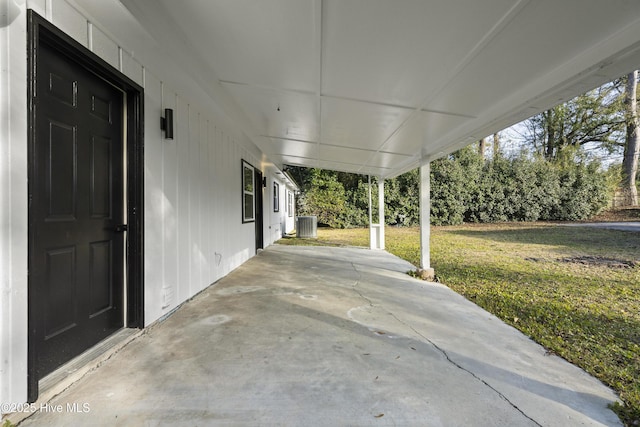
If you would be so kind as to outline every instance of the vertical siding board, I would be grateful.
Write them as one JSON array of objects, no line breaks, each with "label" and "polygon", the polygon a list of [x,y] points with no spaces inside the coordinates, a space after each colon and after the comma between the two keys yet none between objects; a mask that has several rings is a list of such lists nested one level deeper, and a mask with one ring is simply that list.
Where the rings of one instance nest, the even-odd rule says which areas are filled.
[{"label": "vertical siding board", "polygon": [[[170,290],[170,304],[167,309],[171,308],[178,303],[178,292],[177,288],[178,278],[177,229],[178,224],[177,217],[177,136],[177,128],[174,127],[174,140],[162,139],[163,155],[163,192],[164,196],[163,201],[163,253],[164,283],[166,288]],[[174,126],[176,125],[177,107],[176,94],[164,85],[163,94],[163,110],[170,107],[174,112]]]},{"label": "vertical siding board", "polygon": [[223,129],[219,130],[219,154],[221,158],[219,163],[217,188],[218,190],[218,198],[220,205],[218,211],[221,219],[225,219],[229,222],[227,227],[220,225],[218,234],[220,241],[220,248],[223,256],[219,268],[221,276],[225,276],[227,273],[226,267],[228,258],[230,254],[227,247],[228,237],[227,233],[229,228],[235,227],[235,219],[228,215],[228,201],[226,195],[226,170],[229,164],[232,160],[227,157],[228,150],[227,149],[226,135]]},{"label": "vertical siding board", "polygon": [[224,253],[223,242],[224,241],[221,235],[224,217],[222,209],[224,205],[223,194],[221,189],[223,160],[223,147],[224,143],[220,128],[216,126],[215,133],[214,160],[213,189],[214,193],[213,195],[214,207],[213,211],[214,219],[214,233],[213,237],[215,262],[215,280],[218,280],[223,275],[222,270],[222,265]]},{"label": "vertical siding board", "polygon": [[213,142],[210,151],[211,179],[211,198],[212,220],[211,235],[212,249],[212,281],[214,282],[219,279],[219,258],[218,254],[220,253],[219,248],[218,225],[220,222],[220,217],[218,211],[218,207],[220,204],[218,197],[218,180],[217,176],[218,172],[218,154],[219,134],[217,126],[212,122],[212,128]]},{"label": "vertical siding board", "polygon": [[118,45],[113,41],[102,31],[94,26],[92,28],[91,35],[92,39],[90,44],[94,53],[95,53],[115,68],[120,68],[119,59],[120,55]]},{"label": "vertical siding board", "polygon": [[219,253],[217,233],[217,225],[219,221],[217,209],[219,202],[217,199],[217,169],[218,129],[212,121],[210,129],[211,143],[209,152],[210,182],[210,197],[211,221],[210,234],[211,248],[210,248],[212,256],[211,264],[212,268],[211,273],[211,281],[214,282],[219,278],[218,273],[218,258],[217,253]]},{"label": "vertical siding board", "polygon": [[190,205],[190,246],[189,250],[191,278],[190,286],[191,294],[197,293],[200,289],[200,274],[198,266],[200,256],[199,235],[199,191],[200,183],[198,179],[199,145],[199,112],[192,106],[190,106],[189,119],[189,183]]},{"label": "vertical siding board", "polygon": [[177,162],[177,192],[176,196],[177,206],[177,241],[178,263],[178,301],[184,301],[192,295],[190,291],[190,241],[189,237],[190,229],[189,204],[189,108],[185,100],[178,95],[175,119],[176,132],[174,136],[177,153],[176,152]]},{"label": "vertical siding board", "polygon": [[215,128],[212,121],[207,120],[207,138],[205,162],[205,203],[206,209],[205,213],[206,227],[207,270],[207,275],[206,284],[209,285],[213,283],[215,279],[215,260],[213,240],[213,225],[215,221],[215,216],[213,210],[213,188],[214,184],[213,175],[214,167],[212,162],[213,158],[213,152],[215,145]]},{"label": "vertical siding board", "polygon": [[232,151],[229,136],[226,132],[223,136],[224,142],[223,148],[224,150],[223,158],[229,160],[224,164],[223,175],[221,183],[223,193],[222,198],[224,202],[224,209],[225,213],[224,218],[228,219],[229,223],[229,227],[223,227],[223,236],[225,256],[223,272],[224,275],[228,274],[231,268],[233,252],[232,243],[232,230],[238,230],[238,225],[240,221],[240,217],[234,217],[233,212],[233,203],[236,201],[230,196],[233,192],[240,193],[241,185],[240,181],[236,186],[230,177],[232,169],[237,169],[240,177],[240,164],[235,163],[236,159],[232,155]]},{"label": "vertical siding board", "polygon": [[200,289],[203,289],[210,284],[209,280],[209,276],[208,227],[208,216],[207,191],[209,186],[206,174],[206,163],[208,148],[208,125],[209,121],[202,115],[200,117],[200,132],[199,157],[198,170],[199,174],[198,181],[200,182],[199,193],[199,218],[200,230],[199,234],[200,238],[200,263],[199,267],[200,273]]},{"label": "vertical siding board", "polygon": [[[238,262],[237,260],[242,256],[239,252],[240,249],[238,243],[243,241],[242,234],[243,236],[243,230],[247,228],[247,224],[244,224],[232,238],[230,238],[232,257],[230,267],[229,265],[230,270],[234,269]],[[239,152],[238,148],[235,143],[235,140],[230,139],[230,146],[231,156],[234,160],[233,163],[236,167],[229,171],[228,182],[233,183],[234,172],[238,176],[241,174],[240,167],[240,160],[242,156]],[[231,199],[230,207],[233,213],[233,205],[241,202],[240,191],[236,188],[237,197],[233,197],[233,193],[230,194],[230,201]],[[236,224],[240,219],[239,215],[236,220]],[[250,161],[250,158],[245,160]]]},{"label": "vertical siding board", "polygon": [[47,17],[46,5],[46,0],[28,0],[27,3],[27,8],[31,8],[32,9],[40,15],[44,17]]},{"label": "vertical siding board", "polygon": [[151,73],[146,70],[145,77],[145,155],[144,161],[145,181],[144,203],[145,209],[145,319],[147,323],[159,317],[162,311],[162,298],[161,291],[163,283],[163,272],[161,267],[164,260],[162,254],[162,213],[161,209],[163,196],[162,187],[162,138],[160,126],[161,108],[161,81]]},{"label": "vertical siding board", "polygon": [[133,57],[127,50],[121,49],[121,55],[122,59],[121,70],[125,75],[137,83],[142,85],[142,65],[137,61]]},{"label": "vertical siding board", "polygon": [[88,22],[86,18],[66,1],[62,0],[50,0],[52,3],[52,22],[77,41],[86,47],[89,47],[88,32]]}]

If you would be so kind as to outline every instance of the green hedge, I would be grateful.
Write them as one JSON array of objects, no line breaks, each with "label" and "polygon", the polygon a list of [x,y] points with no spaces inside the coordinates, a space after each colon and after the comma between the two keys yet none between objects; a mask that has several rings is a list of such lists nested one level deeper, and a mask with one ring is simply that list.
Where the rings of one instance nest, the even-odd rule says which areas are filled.
[{"label": "green hedge", "polygon": [[[552,220],[581,220],[595,215],[606,206],[611,197],[614,172],[603,172],[598,162],[592,161],[569,149],[554,161],[526,154],[511,158],[499,157],[485,161],[470,147],[431,163],[431,223],[435,225],[454,225],[466,222],[498,222]],[[301,178],[303,193],[298,200],[298,215],[318,215],[318,222],[336,228],[362,227],[368,225],[368,187],[366,177],[324,170],[298,168],[295,175]],[[388,225],[414,226],[419,224],[419,170],[417,169],[385,182],[385,220]],[[372,192],[375,219],[377,217],[377,187]]]},{"label": "green hedge", "polygon": [[599,163],[573,154],[570,161],[549,161],[541,157],[530,157],[524,154],[513,159],[501,158],[485,161],[469,148],[449,157],[433,161],[431,171],[432,201],[431,222],[437,225],[448,224],[453,225],[465,222],[490,222],[556,220],[579,220],[588,218],[600,212],[607,204],[611,190],[606,172],[601,170]]}]

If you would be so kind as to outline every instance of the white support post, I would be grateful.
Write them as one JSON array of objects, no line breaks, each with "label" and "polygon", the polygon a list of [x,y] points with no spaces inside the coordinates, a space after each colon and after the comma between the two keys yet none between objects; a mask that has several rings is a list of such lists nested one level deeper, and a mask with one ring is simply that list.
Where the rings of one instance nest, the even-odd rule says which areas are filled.
[{"label": "white support post", "polygon": [[384,179],[381,177],[379,177],[378,182],[378,190],[379,220],[378,245],[378,249],[385,250],[385,221],[384,198]]},{"label": "white support post", "polygon": [[433,280],[434,276],[434,271],[430,264],[430,209],[431,205],[430,194],[430,161],[424,161],[420,168],[420,226],[421,248],[420,260],[421,276],[428,280]]},{"label": "white support post", "polygon": [[371,177],[369,174],[368,179],[369,214],[369,232],[370,249],[385,249],[384,224],[384,181],[380,176],[378,179],[378,223],[373,223],[373,215],[372,188]]},{"label": "white support post", "polygon": [[368,179],[368,207],[369,223],[370,227],[373,224],[372,219],[372,190],[371,177],[369,174]]},{"label": "white support post", "polygon": [[368,175],[368,203],[369,225],[369,235],[370,249],[375,249],[375,231],[373,221],[372,195],[372,188],[371,177],[372,176]]}]

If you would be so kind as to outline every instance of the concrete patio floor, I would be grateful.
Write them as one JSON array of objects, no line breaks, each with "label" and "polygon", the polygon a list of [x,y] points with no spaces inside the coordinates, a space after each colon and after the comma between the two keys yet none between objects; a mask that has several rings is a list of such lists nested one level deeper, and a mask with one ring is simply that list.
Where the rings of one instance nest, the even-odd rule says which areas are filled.
[{"label": "concrete patio floor", "polygon": [[[351,248],[271,246],[139,336],[51,401],[51,408],[62,408],[62,413],[40,412],[25,420],[20,426],[111,426],[118,425],[147,426],[270,425],[307,426],[369,425],[378,426],[553,426],[622,425],[606,405],[617,399],[614,393],[591,376],[558,357],[546,354],[544,348],[442,285],[418,281],[405,274],[411,265],[385,252]],[[89,411],[68,412],[69,405]]]}]

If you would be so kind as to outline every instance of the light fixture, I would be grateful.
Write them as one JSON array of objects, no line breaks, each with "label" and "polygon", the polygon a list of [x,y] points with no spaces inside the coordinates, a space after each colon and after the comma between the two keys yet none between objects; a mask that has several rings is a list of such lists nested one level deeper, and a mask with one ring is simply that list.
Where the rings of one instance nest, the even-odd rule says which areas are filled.
[{"label": "light fixture", "polygon": [[174,127],[173,118],[173,110],[166,107],[165,112],[165,117],[161,117],[161,129],[165,131],[165,139],[173,139],[173,131]]}]

